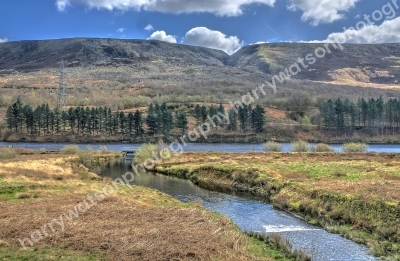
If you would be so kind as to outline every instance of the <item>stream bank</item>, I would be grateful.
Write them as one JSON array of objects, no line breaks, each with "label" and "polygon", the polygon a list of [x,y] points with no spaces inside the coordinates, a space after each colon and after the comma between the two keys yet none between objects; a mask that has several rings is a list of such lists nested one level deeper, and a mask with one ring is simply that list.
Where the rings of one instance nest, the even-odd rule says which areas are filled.
[{"label": "stream bank", "polygon": [[[254,153],[232,154],[204,153],[189,153],[156,166],[156,172],[166,175],[190,180],[195,184],[205,189],[227,193],[249,193],[269,202],[276,208],[294,213],[302,217],[310,224],[319,226],[359,243],[367,245],[373,254],[389,260],[400,260],[400,221],[399,217],[400,209],[395,199],[399,196],[398,188],[400,177],[396,167],[400,166],[400,156],[396,154],[377,154],[373,153],[353,154],[292,154],[288,153],[276,154]],[[332,173],[327,177],[310,177],[315,173],[304,171],[312,167],[325,171],[327,164],[332,166]],[[290,170],[290,166],[283,167],[279,170],[277,164],[283,165],[288,162],[297,162],[301,164],[308,162],[303,169],[296,169]],[[369,162],[366,166],[366,170],[360,174],[355,172],[353,163],[362,161]],[[375,172],[384,171],[384,176],[375,177]],[[384,192],[388,194],[393,193],[391,197],[380,197]],[[357,178],[352,174],[361,176]]]}]

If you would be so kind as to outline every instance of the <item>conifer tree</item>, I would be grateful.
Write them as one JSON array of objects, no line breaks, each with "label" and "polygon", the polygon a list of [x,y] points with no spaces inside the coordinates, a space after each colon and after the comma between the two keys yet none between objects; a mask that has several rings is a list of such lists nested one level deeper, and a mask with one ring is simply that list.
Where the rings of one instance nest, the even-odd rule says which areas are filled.
[{"label": "conifer tree", "polygon": [[196,104],[194,111],[194,117],[196,120],[197,124],[201,124],[202,122],[202,110],[199,104]]},{"label": "conifer tree", "polygon": [[251,114],[252,118],[252,126],[254,131],[258,133],[263,132],[265,125],[266,121],[265,114],[265,109],[259,105],[255,105],[257,106],[253,109],[252,110]]},{"label": "conifer tree", "polygon": [[136,110],[134,115],[134,119],[135,135],[137,136],[142,135],[144,133],[143,126],[142,114],[141,113],[139,110]]},{"label": "conifer tree", "polygon": [[229,122],[226,127],[227,130],[232,131],[236,131],[237,129],[237,121],[238,117],[236,111],[234,109],[230,109],[228,113],[229,117]]},{"label": "conifer tree", "polygon": [[175,124],[177,128],[181,131],[182,135],[188,130],[188,122],[186,114],[183,112],[177,112],[176,115],[176,122]]},{"label": "conifer tree", "polygon": [[11,106],[9,107],[8,108],[6,112],[6,116],[5,117],[7,126],[11,132],[13,129],[14,131],[16,123],[15,120],[13,113],[12,107]]}]

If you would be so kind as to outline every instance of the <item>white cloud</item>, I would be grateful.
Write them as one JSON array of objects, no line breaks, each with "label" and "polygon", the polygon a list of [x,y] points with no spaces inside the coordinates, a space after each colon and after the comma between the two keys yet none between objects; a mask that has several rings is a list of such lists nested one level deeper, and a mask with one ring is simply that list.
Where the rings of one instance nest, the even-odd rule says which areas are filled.
[{"label": "white cloud", "polygon": [[243,7],[246,5],[255,3],[273,6],[276,0],[201,0],[203,1],[195,0],[56,0],[56,5],[59,11],[65,11],[65,8],[73,3],[84,4],[91,8],[106,9],[111,10],[116,9],[123,10],[134,9],[139,10],[144,9],[144,10],[175,14],[184,13],[203,12],[212,13],[221,16],[237,16],[243,14]]},{"label": "white cloud", "polygon": [[251,43],[248,45],[260,45],[269,43],[270,42],[259,41],[259,42]]},{"label": "white cloud", "polygon": [[126,29],[124,28],[119,28],[117,31],[117,33],[124,33]]},{"label": "white cloud", "polygon": [[303,11],[302,20],[305,21],[311,21],[310,23],[315,26],[321,23],[330,23],[344,18],[344,12],[347,12],[349,9],[354,7],[356,3],[361,0],[290,0],[290,5],[287,7],[291,10],[299,10]]},{"label": "white cloud", "polygon": [[150,24],[148,24],[144,29],[144,30],[149,31],[153,31],[154,29],[152,25]]},{"label": "white cloud", "polygon": [[0,38],[0,43],[8,42],[9,41],[8,38]]},{"label": "white cloud", "polygon": [[400,16],[392,20],[388,20],[384,21],[381,25],[369,25],[359,30],[350,30],[348,29],[343,32],[339,33],[333,33],[328,36],[326,42],[337,42],[338,38],[341,42],[345,38],[347,43],[361,43],[365,44],[388,43],[400,43]]},{"label": "white cloud", "polygon": [[211,30],[205,27],[198,27],[190,30],[186,34],[182,41],[183,44],[193,45],[207,47],[224,51],[229,54],[232,54],[241,48],[245,43],[235,36],[228,36],[218,31]]},{"label": "white cloud", "polygon": [[177,41],[175,37],[171,35],[167,35],[165,31],[156,31],[146,40],[158,40],[173,43],[177,43]]},{"label": "white cloud", "polygon": [[57,0],[56,2],[56,6],[58,10],[58,11],[63,12],[64,12],[67,6],[70,6],[70,4],[69,0]]},{"label": "white cloud", "polygon": [[338,42],[343,43],[369,44],[390,43],[400,43],[400,17],[390,20],[386,20],[380,25],[368,25],[359,30],[352,30],[348,29],[343,32],[332,33],[324,40],[300,41],[298,42],[305,43],[334,43]]},{"label": "white cloud", "polygon": [[145,9],[151,11],[155,11],[169,13],[185,13],[202,12],[213,13],[219,16],[237,16],[243,14],[243,6],[250,4],[257,3],[266,5],[273,6],[276,0],[205,0],[201,1],[197,0],[157,0],[151,1],[149,0],[147,5],[146,5]]},{"label": "white cloud", "polygon": [[70,6],[74,3],[79,4],[83,4],[89,7],[90,8],[105,9],[112,10],[116,9],[121,10],[135,9],[139,10],[140,9],[151,0],[56,0],[56,5],[58,10],[62,12],[63,11],[67,8],[65,7]]}]

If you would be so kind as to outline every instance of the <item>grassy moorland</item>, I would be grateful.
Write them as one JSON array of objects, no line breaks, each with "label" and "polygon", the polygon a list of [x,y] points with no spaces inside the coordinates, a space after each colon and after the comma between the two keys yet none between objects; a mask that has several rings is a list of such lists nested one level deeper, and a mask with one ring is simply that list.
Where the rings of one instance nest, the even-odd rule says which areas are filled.
[{"label": "grassy moorland", "polygon": [[112,180],[100,178],[83,165],[89,159],[96,161],[115,157],[115,154],[104,152],[90,153],[76,152],[72,147],[59,154],[39,154],[44,152],[36,152],[6,148],[0,148],[0,209],[0,260],[135,260],[300,260],[283,253],[273,240],[262,241],[254,237],[249,237],[244,234],[227,218],[203,209],[197,204],[184,204],[158,191],[136,186],[131,187],[120,185],[114,193],[97,204],[70,221],[64,220],[65,230],[55,224],[56,232],[52,233],[47,227],[48,236],[45,236],[31,248],[24,250],[19,243],[18,238],[30,237],[31,233],[38,230],[43,231],[43,226],[72,209],[89,194],[101,191],[106,185],[112,185]]},{"label": "grassy moorland", "polygon": [[342,235],[357,242],[368,245],[372,253],[390,260],[400,260],[400,155],[392,154],[350,153],[237,153],[186,153],[181,156],[172,158],[156,167],[158,172],[183,178],[191,179],[195,183],[201,186],[212,190],[249,192],[269,199],[278,208],[296,213],[304,217],[312,224],[319,225],[331,231]]}]

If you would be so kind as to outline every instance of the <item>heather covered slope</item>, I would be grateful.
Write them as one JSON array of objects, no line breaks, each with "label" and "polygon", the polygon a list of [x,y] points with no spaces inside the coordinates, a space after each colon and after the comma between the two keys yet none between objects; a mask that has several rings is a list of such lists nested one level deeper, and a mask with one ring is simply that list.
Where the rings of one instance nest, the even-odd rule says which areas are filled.
[{"label": "heather covered slope", "polygon": [[[296,79],[329,82],[334,82],[354,85],[357,83],[361,86],[366,83],[390,85],[398,85],[398,81],[400,76],[400,44],[382,44],[376,45],[344,44],[342,49],[337,45],[327,44],[331,53],[327,53],[325,57],[319,59],[316,63],[300,73],[295,77]],[[315,58],[315,50],[320,47],[327,48],[322,44],[290,43],[277,43],[273,44],[251,45],[243,48],[231,56],[227,61],[228,65],[243,69],[263,72],[269,74],[276,74],[285,69],[294,63],[300,58],[305,58],[308,54],[312,54]]]},{"label": "heather covered slope", "polygon": [[[140,82],[147,84],[155,83],[174,84],[187,84],[195,82],[210,82],[227,80],[242,84],[252,84],[262,82],[296,62],[300,57],[304,58],[309,54],[315,54],[315,50],[325,44],[291,43],[277,43],[246,46],[231,56],[221,51],[208,48],[169,43],[159,41],[104,39],[75,38],[55,40],[9,42],[0,44],[0,85],[37,84],[44,86],[43,78],[48,78],[48,83],[62,59],[69,69],[71,78],[75,79],[103,81],[112,84],[136,85]],[[330,83],[342,85],[392,88],[398,86],[400,59],[399,44],[360,45],[346,44],[342,50],[329,44],[330,53],[305,69],[294,78],[303,81]]]},{"label": "heather covered slope", "polygon": [[105,66],[121,63],[126,64],[132,64],[138,62],[146,62],[150,63],[160,60],[166,63],[180,63],[182,66],[187,64],[206,65],[223,65],[223,62],[228,58],[227,54],[221,51],[206,48],[189,46],[172,44],[158,41],[132,40],[74,38],[70,39],[35,41],[21,41],[4,43],[0,45],[0,70],[12,69],[25,72],[49,68],[54,68],[57,63],[62,59],[66,61],[67,67],[84,66],[90,65]]},{"label": "heather covered slope", "polygon": [[16,86],[44,88],[52,88],[57,87],[57,75],[55,71],[60,65],[60,61],[64,60],[68,73],[66,82],[77,87],[91,88],[97,87],[118,89],[135,87],[144,88],[151,86],[189,84],[195,82],[206,82],[223,81],[230,77],[239,82],[251,82],[262,81],[261,74],[257,73],[259,79],[250,73],[223,65],[230,56],[224,52],[207,48],[175,44],[160,41],[130,40],[74,38],[57,40],[8,42],[0,44],[0,86],[12,87]]}]

